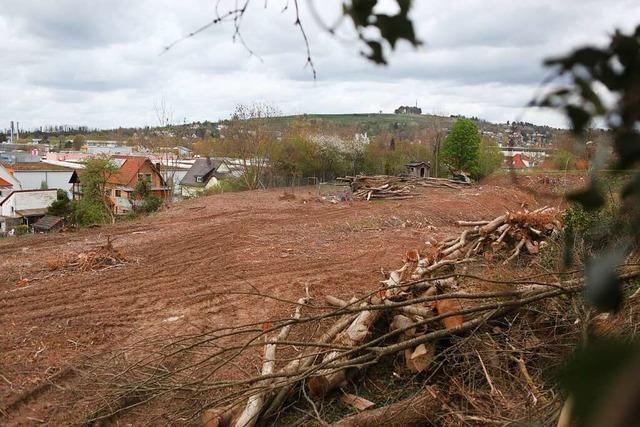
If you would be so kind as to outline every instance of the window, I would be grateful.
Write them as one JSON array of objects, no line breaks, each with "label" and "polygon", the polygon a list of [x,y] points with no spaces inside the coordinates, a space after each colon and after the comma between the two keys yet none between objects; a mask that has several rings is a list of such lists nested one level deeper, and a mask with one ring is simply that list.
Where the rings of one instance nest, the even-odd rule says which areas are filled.
[{"label": "window", "polygon": [[115,190],[115,197],[121,197],[121,190]]},{"label": "window", "polygon": [[150,173],[148,174],[143,175],[145,176],[145,180],[148,180],[146,181],[151,182],[152,176]]},{"label": "window", "polygon": [[202,183],[203,181],[203,176],[196,176],[195,179],[196,177],[196,182],[198,183]]}]

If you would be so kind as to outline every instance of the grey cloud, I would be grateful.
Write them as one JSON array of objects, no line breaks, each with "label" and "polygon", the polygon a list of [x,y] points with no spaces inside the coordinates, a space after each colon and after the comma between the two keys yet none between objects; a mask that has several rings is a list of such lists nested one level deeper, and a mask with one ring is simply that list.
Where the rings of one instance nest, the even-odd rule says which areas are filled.
[{"label": "grey cloud", "polygon": [[[291,8],[282,12],[279,4],[254,0],[240,27],[245,42],[256,54],[252,57],[239,41],[232,41],[233,26],[226,22],[185,40],[163,54],[163,47],[180,39],[213,18],[215,1],[209,0],[92,0],[28,1],[0,0],[0,55],[7,59],[0,71],[0,127],[10,120],[20,120],[22,124],[72,123],[103,127],[154,124],[153,105],[162,95],[173,107],[177,121],[226,118],[236,103],[260,101],[274,103],[285,113],[390,111],[398,105],[419,101],[424,111],[475,115],[491,120],[511,120],[522,117],[543,123],[564,124],[554,113],[522,109],[547,73],[541,65],[544,58],[591,40],[602,41],[613,26],[628,28],[640,21],[640,6],[630,0],[553,1],[549,0],[473,0],[455,3],[449,0],[415,1],[413,15],[419,35],[426,43],[418,51],[404,44],[390,55],[391,65],[382,68],[369,63],[358,54],[361,48],[348,25],[344,25],[336,38],[324,33],[303,1],[302,18],[309,36],[312,55],[319,74],[316,82],[305,63],[306,51]],[[329,23],[339,14],[339,1],[314,1],[320,15]],[[222,7],[233,6],[235,0],[223,0]]]}]

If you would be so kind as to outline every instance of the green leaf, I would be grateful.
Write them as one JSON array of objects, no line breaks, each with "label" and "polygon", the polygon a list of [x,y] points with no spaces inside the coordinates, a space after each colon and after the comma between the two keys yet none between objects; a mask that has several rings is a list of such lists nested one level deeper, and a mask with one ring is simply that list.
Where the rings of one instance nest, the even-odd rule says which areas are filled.
[{"label": "green leaf", "polygon": [[592,183],[591,186],[583,190],[578,191],[571,193],[567,195],[567,199],[581,204],[585,209],[590,210],[595,210],[600,208],[604,205],[605,201],[603,194],[599,187],[594,183]]},{"label": "green leaf", "polygon": [[622,283],[616,269],[624,260],[625,251],[621,247],[601,254],[596,258],[590,259],[586,264],[585,296],[598,310],[607,312],[612,311],[617,312],[621,306],[623,298],[622,287]]},{"label": "green leaf", "polygon": [[565,106],[565,111],[571,122],[574,134],[582,134],[589,123],[591,119],[591,115],[586,111],[583,108],[570,104]]},{"label": "green leaf", "polygon": [[383,55],[382,45],[378,41],[372,40],[365,42],[371,50],[368,54],[363,52],[364,56],[377,64],[382,64],[386,65],[387,63]]},{"label": "green leaf", "polygon": [[628,342],[609,338],[610,339],[595,339],[590,341],[589,345],[576,352],[561,372],[560,377],[561,384],[573,401],[573,412],[579,425],[585,425],[593,415],[597,414],[599,406],[608,395],[608,391],[617,377],[624,372],[633,359],[634,354],[638,354],[638,347],[633,345]]}]

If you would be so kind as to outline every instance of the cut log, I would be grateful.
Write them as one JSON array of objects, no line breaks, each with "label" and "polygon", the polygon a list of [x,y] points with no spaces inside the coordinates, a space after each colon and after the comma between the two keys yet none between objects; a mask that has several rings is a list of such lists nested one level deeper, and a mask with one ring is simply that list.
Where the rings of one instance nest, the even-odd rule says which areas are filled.
[{"label": "cut log", "polygon": [[431,365],[435,359],[435,346],[431,343],[424,344],[420,344],[413,352],[412,351],[406,361],[407,367],[412,371],[418,373],[423,371]]},{"label": "cut log", "polygon": [[[345,347],[354,347],[365,341],[369,336],[372,328],[375,322],[381,314],[381,310],[362,311],[345,331],[341,332],[333,342]],[[312,377],[306,381],[311,394],[316,397],[322,397],[332,390],[342,385],[346,379],[346,370],[341,369],[337,370],[320,370],[317,375]],[[337,361],[343,358],[341,351],[333,351],[324,356],[322,363],[329,363]]]},{"label": "cut log", "polygon": [[[259,392],[249,397],[245,408],[238,418],[235,424],[236,427],[251,427],[255,425],[259,415],[262,411],[265,400],[266,392]],[[288,336],[292,327],[291,323],[281,328],[277,336],[266,340],[262,370],[261,372],[264,377],[270,375],[274,372],[276,359],[276,349],[278,341],[284,341]],[[299,319],[301,314],[301,307],[306,304],[309,298],[302,298],[297,301],[298,304],[292,317],[294,319]],[[259,386],[267,386],[275,381],[272,379],[260,381]]]},{"label": "cut log", "polygon": [[[330,343],[346,328],[357,318],[357,314],[350,314],[342,317],[329,328],[320,338],[318,342],[324,344]],[[301,369],[305,369],[312,365],[316,357],[313,353],[316,351],[316,348],[310,346],[296,359],[290,362],[282,371],[286,373],[294,372]],[[293,389],[296,384],[287,384],[280,388],[264,413],[265,418],[275,415],[280,409]],[[355,303],[355,297],[349,303]]]},{"label": "cut log", "polygon": [[[462,307],[460,300],[450,298],[448,299],[437,300],[435,305],[438,315],[442,315],[448,313],[460,311]],[[453,329],[460,326],[464,323],[464,315],[452,315],[441,320],[446,329]]]},{"label": "cut log", "polygon": [[335,427],[367,427],[371,426],[404,427],[431,425],[439,425],[438,421],[442,413],[443,408],[435,388],[428,386],[424,391],[417,395],[407,399],[402,400],[387,406],[362,412],[343,419],[332,425]]},{"label": "cut log", "polygon": [[361,397],[357,396],[353,394],[346,393],[341,396],[339,400],[344,404],[353,407],[359,411],[363,411],[375,406],[375,403]]}]

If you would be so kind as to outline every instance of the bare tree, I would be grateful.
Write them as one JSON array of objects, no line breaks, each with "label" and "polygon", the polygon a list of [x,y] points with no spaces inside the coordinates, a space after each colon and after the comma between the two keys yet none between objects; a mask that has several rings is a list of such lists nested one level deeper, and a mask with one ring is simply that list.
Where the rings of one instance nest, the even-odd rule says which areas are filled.
[{"label": "bare tree", "polygon": [[248,189],[256,189],[263,185],[262,180],[269,165],[269,155],[274,142],[278,137],[272,126],[272,119],[280,114],[276,107],[265,104],[255,103],[250,105],[237,105],[231,118],[225,125],[223,132],[224,150],[227,155],[235,159],[231,167],[240,165],[242,172],[242,179]]}]

